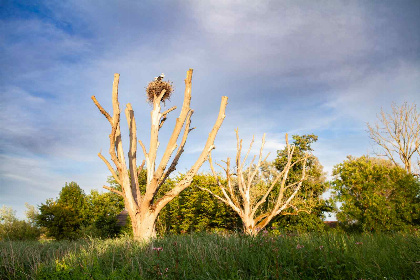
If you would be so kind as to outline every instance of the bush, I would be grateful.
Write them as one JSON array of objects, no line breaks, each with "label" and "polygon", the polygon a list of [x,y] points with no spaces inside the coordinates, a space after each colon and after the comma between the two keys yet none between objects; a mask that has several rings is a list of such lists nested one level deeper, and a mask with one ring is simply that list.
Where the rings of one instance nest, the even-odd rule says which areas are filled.
[{"label": "bush", "polygon": [[342,204],[337,215],[338,221],[343,225],[345,230],[350,231],[363,232],[396,231],[404,231],[419,227],[420,223],[420,181],[401,167],[394,165],[391,161],[365,156],[358,158],[348,157],[348,159],[334,168],[333,173],[335,177],[331,184],[334,190],[334,198],[336,202],[341,202]]},{"label": "bush", "polygon": [[15,215],[15,211],[8,207],[4,206],[0,210],[0,240],[35,240],[39,238],[42,231],[30,221],[18,220]]}]

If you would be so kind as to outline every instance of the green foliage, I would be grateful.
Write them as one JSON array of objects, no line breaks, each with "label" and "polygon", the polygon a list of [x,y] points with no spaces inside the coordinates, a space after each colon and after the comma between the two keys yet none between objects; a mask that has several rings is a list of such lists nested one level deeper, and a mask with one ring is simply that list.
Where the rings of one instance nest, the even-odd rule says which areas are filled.
[{"label": "green foliage", "polygon": [[29,210],[27,211],[28,221],[20,220],[16,218],[15,211],[11,208],[4,206],[0,209],[0,240],[34,240],[38,239],[41,233],[40,229],[32,222],[32,214],[36,213],[31,211],[33,206],[26,204]]},{"label": "green foliage", "polygon": [[[207,188],[219,195],[222,195],[216,184],[214,177],[209,174],[197,174],[193,179],[191,186],[183,191],[180,195],[173,199],[168,205],[164,207],[159,216],[157,227],[159,233],[176,233],[195,232],[235,230],[241,226],[241,222],[234,211],[207,192],[199,189],[199,187]],[[166,188],[175,183],[174,181],[169,181]],[[175,181],[181,180],[183,177],[178,177]]]},{"label": "green foliage", "polygon": [[85,203],[86,196],[84,192],[77,183],[73,182],[69,183],[66,183],[64,187],[62,189],[59,194],[59,197],[57,201],[60,205],[69,207],[79,214],[82,214]]},{"label": "green foliage", "polygon": [[[232,210],[223,203],[219,201],[207,192],[199,189],[199,187],[205,187],[210,189],[216,193],[221,194],[212,175],[208,174],[197,174],[193,179],[191,186],[187,188],[176,197],[162,209],[156,222],[156,231],[160,236],[170,233],[175,233],[177,234],[189,232],[218,231],[235,230],[241,226],[240,221]],[[157,194],[157,199],[173,188],[176,183],[181,180],[183,175],[181,175],[173,179],[169,177],[162,186]],[[147,181],[147,172],[145,169],[140,172],[138,177],[139,181],[140,191],[144,194]],[[114,188],[120,190],[121,186],[110,176],[107,182]],[[130,224],[127,224],[125,231],[129,233]]]},{"label": "green foliage", "polygon": [[332,182],[332,186],[335,191],[334,196],[334,201],[342,203],[337,216],[338,219],[347,230],[363,231],[367,232],[372,231],[393,231],[406,230],[412,227],[418,227],[420,224],[420,181],[400,167],[387,160],[365,156],[358,158],[354,158],[350,156],[343,163],[336,165],[333,171],[335,178]]},{"label": "green foliage", "polygon": [[83,222],[82,216],[74,209],[69,206],[63,205],[58,202],[54,201],[50,199],[43,204],[39,207],[40,213],[37,218],[37,223],[41,226],[47,228],[47,237],[52,237],[57,240],[68,239],[72,240],[76,239],[80,237],[80,233],[79,231],[82,226]]},{"label": "green foliage", "polygon": [[75,239],[79,238],[81,233],[80,229],[88,224],[84,216],[84,212],[86,196],[83,190],[74,182],[66,183],[60,192],[57,200],[55,201],[51,199],[47,200],[43,205],[39,206],[40,213],[37,218],[38,225],[47,228],[46,236],[55,238],[56,240],[69,239]]},{"label": "green foliage", "polygon": [[56,240],[69,239],[75,239],[87,236],[105,238],[118,236],[122,228],[118,226],[116,216],[123,210],[124,206],[122,199],[117,195],[113,193],[100,193],[93,189],[90,194],[86,195],[82,189],[73,181],[63,187],[58,197],[55,201],[50,199],[39,207],[40,213],[37,217],[37,223],[47,229],[47,236],[55,238]]},{"label": "green foliage", "polygon": [[[327,212],[332,211],[332,207],[321,196],[328,188],[325,175],[323,171],[323,167],[315,156],[313,156],[307,160],[306,169],[306,179],[303,181],[301,189],[298,195],[304,203],[295,206],[298,208],[310,208],[310,214],[303,212],[297,213],[293,210],[289,213],[293,215],[277,216],[270,224],[271,229],[281,232],[285,231],[292,232],[301,232],[324,231],[323,217],[324,218],[323,212]],[[292,162],[295,162],[304,156],[305,153],[313,151],[311,144],[317,141],[318,136],[312,134],[308,135],[293,135],[293,145],[295,145],[295,150],[293,155]],[[292,167],[288,175],[287,184],[299,181],[302,175],[303,163],[301,162]],[[275,167],[280,171],[282,171],[287,162],[287,147],[282,150],[278,151],[277,157],[274,162]],[[277,193],[275,190],[272,195],[277,197]]]},{"label": "green foliage", "polygon": [[84,211],[84,217],[88,226],[84,230],[84,235],[86,235],[103,238],[108,238],[115,237],[121,233],[121,227],[117,225],[117,216],[124,208],[124,203],[121,197],[114,193],[109,192],[107,193],[100,193],[96,190],[92,190],[90,195],[86,196]]},{"label": "green foliage", "polygon": [[420,279],[420,271],[418,267],[418,253],[420,249],[420,237],[412,234],[368,234],[356,235],[323,233],[325,234],[307,234],[295,236],[284,236],[261,235],[254,237],[239,235],[201,234],[187,235],[173,235],[155,240],[147,244],[125,238],[102,240],[93,239],[70,242],[0,242],[0,279],[386,279]]}]

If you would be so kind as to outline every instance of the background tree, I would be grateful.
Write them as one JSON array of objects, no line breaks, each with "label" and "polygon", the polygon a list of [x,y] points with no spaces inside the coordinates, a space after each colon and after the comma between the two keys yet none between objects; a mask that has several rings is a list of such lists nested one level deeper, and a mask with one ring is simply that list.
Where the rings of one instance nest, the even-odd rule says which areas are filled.
[{"label": "background tree", "polygon": [[[111,158],[116,167],[116,171],[107,160],[99,153],[99,157],[104,161],[114,178],[122,188],[121,192],[107,186],[103,187],[118,194],[124,198],[125,207],[131,219],[134,239],[147,239],[156,235],[155,226],[157,217],[162,208],[189,186],[195,175],[214,147],[214,140],[225,116],[225,108],[227,104],[227,97],[222,97],[218,118],[210,133],[204,148],[198,159],[182,179],[170,190],[161,196],[157,196],[161,187],[165,181],[176,168],[179,159],[183,151],[190,129],[191,116],[194,111],[190,108],[191,92],[192,68],[186,74],[184,100],[180,114],[176,121],[174,129],[159,164],[156,164],[157,150],[159,146],[158,135],[169,113],[177,108],[175,106],[161,113],[161,102],[167,100],[172,89],[170,82],[163,82],[160,77],[151,82],[147,88],[148,97],[153,106],[151,114],[151,130],[149,150],[147,151],[143,142],[139,141],[142,148],[145,159],[147,174],[147,182],[145,192],[141,192],[137,176],[131,176],[127,174],[136,174],[138,171],[136,154],[137,150],[136,124],[131,104],[127,104],[126,114],[129,130],[130,143],[128,157],[129,169],[127,167],[121,139],[120,122],[120,111],[118,97],[119,74],[114,74],[114,79],[112,95],[113,112],[112,117],[98,102],[94,96],[91,97],[95,104],[111,125],[110,144],[110,151]],[[184,126],[184,131],[180,144],[177,146],[177,140]],[[167,166],[174,151],[175,155],[168,169]]]},{"label": "background tree", "polygon": [[336,165],[333,171],[334,180],[331,183],[334,190],[333,196],[335,201],[342,203],[337,216],[338,221],[348,230],[363,231],[397,231],[420,225],[420,182],[411,174],[402,168],[387,160],[365,156],[358,158],[354,158],[350,156],[343,163]]},{"label": "background tree", "polygon": [[82,210],[85,206],[86,196],[84,192],[76,182],[71,182],[69,183],[65,183],[65,185],[61,190],[57,202],[64,206],[68,206],[72,208],[76,211],[81,214]]},{"label": "background tree", "polygon": [[76,182],[71,182],[69,183],[65,183],[65,186],[61,190],[58,198],[56,202],[60,205],[72,210],[79,220],[82,220],[82,225],[86,226],[89,223],[86,217],[89,213],[86,209],[86,195],[84,192]]},{"label": "background tree", "polygon": [[[296,215],[280,215],[273,219],[271,226],[282,231],[295,231],[299,232],[318,231],[324,230],[324,212],[331,212],[333,209],[322,196],[328,188],[328,185],[323,167],[316,156],[312,156],[307,159],[305,169],[306,176],[302,184],[301,190],[298,195],[302,197],[306,204],[310,201],[313,206],[310,213],[304,212],[298,213],[290,211]],[[292,162],[296,162],[307,153],[313,151],[311,145],[318,140],[318,136],[312,134],[307,135],[292,135],[295,150],[292,156]],[[291,167],[286,182],[288,184],[299,180],[302,173],[303,163],[300,162]],[[287,148],[278,151],[274,164],[278,171],[282,171],[287,163]],[[271,195],[276,196],[277,189],[274,189]]]},{"label": "background tree", "polygon": [[25,212],[25,214],[27,218],[28,224],[29,222],[32,226],[36,226],[36,219],[39,214],[39,213],[38,209],[34,206],[29,204],[30,203],[25,203],[25,207],[28,209]]},{"label": "background tree", "polygon": [[97,190],[91,190],[90,194],[86,196],[84,211],[84,215],[83,215],[87,225],[83,230],[83,235],[87,235],[95,237],[106,238],[112,238],[118,236],[121,232],[121,227],[117,223],[117,216],[124,208],[124,202],[121,196],[111,192],[101,193]]},{"label": "background tree", "polygon": [[77,183],[73,182],[65,183],[65,185],[60,192],[57,200],[49,199],[45,203],[40,205],[39,209],[40,213],[37,217],[37,224],[43,227],[47,228],[47,236],[52,237],[58,240],[65,239],[76,239],[80,237],[82,227],[88,225],[87,221],[85,218],[85,204],[86,196],[84,192]]},{"label": "background tree", "polygon": [[[420,168],[420,115],[417,111],[415,104],[409,106],[406,101],[404,104],[399,107],[392,103],[392,113],[390,114],[385,113],[382,109],[380,115],[378,116],[379,122],[372,126],[368,123],[368,127],[371,139],[383,149],[383,153],[375,153],[380,156],[385,156],[389,159],[396,165],[398,165],[397,158],[399,157],[406,171],[410,173],[415,173],[419,176]],[[417,154],[418,171],[413,172],[412,167],[412,159]]]},{"label": "background tree", "polygon": [[37,225],[47,228],[46,236],[55,238],[57,240],[68,239],[73,240],[81,237],[80,232],[81,227],[82,229],[83,221],[82,216],[77,213],[73,208],[69,206],[63,205],[51,199],[49,199],[44,203],[39,206],[40,213],[37,218]]},{"label": "background tree", "polygon": [[[232,231],[241,228],[241,223],[236,214],[231,208],[207,192],[200,188],[207,188],[219,196],[223,195],[218,186],[212,174],[199,174],[194,177],[190,187],[185,190],[168,204],[162,211],[157,222],[157,228],[160,233],[173,233],[198,232],[221,231]],[[182,179],[182,174],[173,180],[173,184]]]},{"label": "background tree", "polygon": [[49,199],[39,207],[40,214],[36,216],[37,224],[46,228],[48,237],[52,237],[58,240],[65,239],[75,239],[87,236],[105,238],[117,236],[121,232],[121,228],[117,224],[117,216],[124,208],[124,204],[122,198],[114,193],[100,193],[96,190],[92,190],[90,194],[86,195],[76,182],[71,182],[63,187],[59,194],[57,200]]},{"label": "background tree", "polygon": [[33,218],[36,213],[32,205],[26,204],[26,206],[28,209],[26,213],[28,221],[18,219],[14,210],[11,208],[4,206],[0,207],[0,240],[35,240],[39,238],[41,233],[40,229],[33,222]]},{"label": "background tree", "polygon": [[[251,143],[247,153],[243,159],[241,155],[242,145],[242,140],[239,139],[238,130],[236,130],[237,144],[236,166],[233,172],[230,169],[230,157],[226,162],[226,168],[223,168],[226,174],[226,181],[219,179],[214,169],[211,157],[209,159],[210,166],[214,177],[223,195],[219,196],[207,188],[203,188],[230,207],[238,214],[242,221],[244,232],[249,235],[255,235],[269,224],[274,217],[281,214],[284,215],[290,214],[288,210],[293,209],[293,213],[298,213],[302,211],[310,212],[310,206],[302,207],[303,205],[298,196],[303,181],[305,177],[306,165],[308,154],[293,162],[293,156],[295,149],[295,145],[289,145],[287,133],[286,135],[287,159],[286,164],[281,172],[273,172],[274,168],[264,168],[267,156],[263,160],[262,153],[265,142],[265,134],[264,134],[260,151],[257,162],[254,164],[256,157],[252,160],[248,168],[244,168],[248,156],[252,148],[253,140]],[[288,184],[287,182],[288,174],[292,167],[301,162],[303,164],[301,176],[298,180]],[[277,196],[270,196],[274,187],[278,188]],[[296,207],[300,204],[301,208]]]}]

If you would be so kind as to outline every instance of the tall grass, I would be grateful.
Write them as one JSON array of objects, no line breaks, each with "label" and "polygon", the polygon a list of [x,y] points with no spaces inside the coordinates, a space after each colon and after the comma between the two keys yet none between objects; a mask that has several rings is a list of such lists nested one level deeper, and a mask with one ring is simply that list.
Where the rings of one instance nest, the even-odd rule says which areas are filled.
[{"label": "tall grass", "polygon": [[380,279],[420,279],[420,237],[413,235],[350,235],[329,233],[320,235],[278,236],[265,235],[254,238],[238,235],[196,234],[164,237],[147,244],[133,241],[128,238],[101,240],[96,239],[73,242],[0,242],[0,279]]}]

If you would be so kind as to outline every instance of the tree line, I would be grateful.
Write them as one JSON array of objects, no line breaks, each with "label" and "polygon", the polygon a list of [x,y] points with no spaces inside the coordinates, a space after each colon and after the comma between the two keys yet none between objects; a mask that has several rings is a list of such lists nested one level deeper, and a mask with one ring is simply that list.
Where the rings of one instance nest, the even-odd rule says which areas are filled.
[{"label": "tree line", "polygon": [[[324,225],[325,213],[336,211],[340,230],[351,232],[382,232],[414,230],[420,226],[420,182],[413,174],[389,160],[366,156],[356,158],[350,156],[344,161],[333,168],[333,180],[327,181],[322,165],[316,157],[312,157],[305,166],[307,175],[302,184],[302,189],[298,201],[306,205],[310,204],[311,212],[299,212],[292,209],[288,215],[277,215],[263,230],[274,233],[286,233],[321,232],[330,229]],[[41,233],[53,239],[74,239],[86,237],[112,238],[124,234],[132,234],[129,216],[125,225],[118,225],[116,216],[124,210],[124,202],[122,197],[114,192],[103,193],[93,190],[86,195],[77,183],[71,182],[64,186],[56,199],[49,199],[36,208],[29,206],[27,213],[28,221],[21,221],[15,218],[11,210],[3,207],[1,212],[0,237],[4,239],[37,239]],[[158,235],[198,232],[243,232],[243,224],[241,219],[233,209],[216,197],[223,194],[214,175],[202,173],[194,176],[191,186],[171,201],[161,212],[156,223],[156,230]],[[312,150],[312,145],[319,137],[312,135],[292,136],[295,147],[295,157],[299,158],[306,152]],[[268,165],[261,166],[262,174],[282,170],[287,159],[287,147],[277,153],[276,159]],[[165,193],[185,176],[181,174],[174,178],[169,178],[159,191]],[[293,183],[302,172],[303,163],[290,169],[288,179]],[[139,184],[144,189],[146,185],[147,171],[143,169],[138,175]],[[120,190],[121,186],[110,176],[108,180],[112,188]],[[328,189],[332,190],[332,198],[324,199],[321,195]],[[264,211],[272,206],[269,198],[262,207]],[[279,188],[275,188],[271,194],[273,198],[277,197]]]}]

